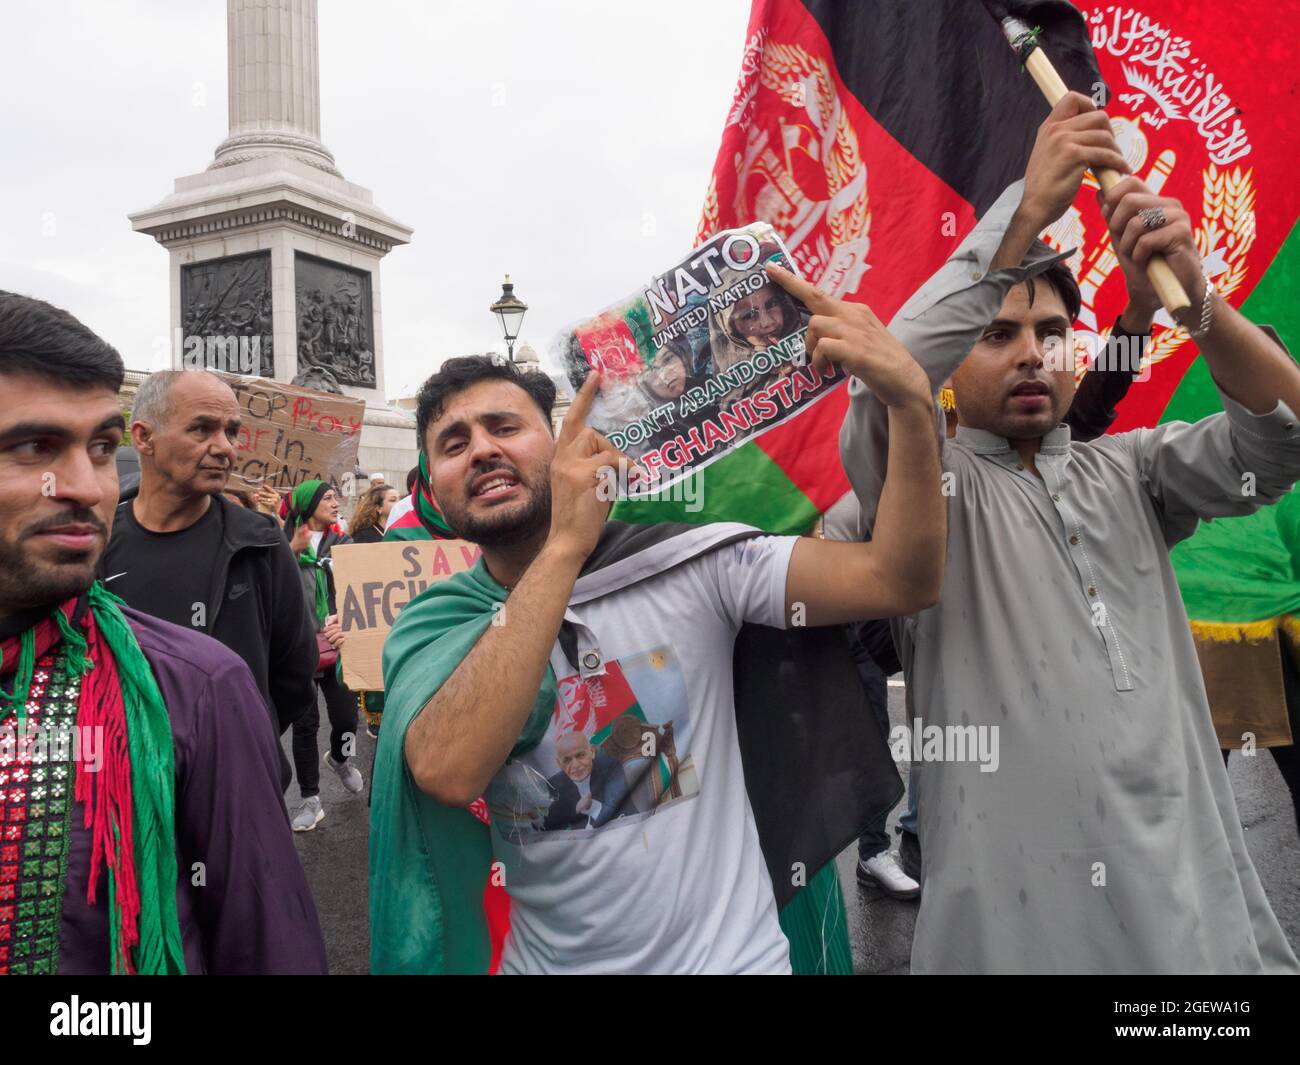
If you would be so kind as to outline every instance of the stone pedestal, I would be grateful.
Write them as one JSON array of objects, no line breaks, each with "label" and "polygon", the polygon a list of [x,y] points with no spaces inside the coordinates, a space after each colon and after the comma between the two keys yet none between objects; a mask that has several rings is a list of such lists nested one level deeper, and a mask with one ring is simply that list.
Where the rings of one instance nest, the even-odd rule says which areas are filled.
[{"label": "stone pedestal", "polygon": [[400,494],[404,494],[406,474],[418,461],[414,415],[395,409],[382,410],[367,408],[358,460],[359,467],[371,478],[376,473],[383,473],[387,484],[397,488]]},{"label": "stone pedestal", "polygon": [[130,216],[134,229],[152,236],[170,252],[172,366],[221,365],[210,356],[227,355],[225,369],[288,381],[310,365],[330,368],[347,394],[364,398],[370,406],[385,406],[379,261],[392,247],[409,242],[411,230],[375,208],[370,192],[290,155],[269,154],[176,180],[174,193],[155,206]]},{"label": "stone pedestal", "polygon": [[229,134],[206,171],[176,180],[173,193],[154,206],[129,216],[135,229],[155,238],[169,253],[173,367],[211,366],[288,382],[311,366],[330,370],[344,392],[386,411],[379,262],[393,247],[409,242],[412,231],[375,207],[370,190],[344,180],[320,138],[316,0],[229,0]]}]

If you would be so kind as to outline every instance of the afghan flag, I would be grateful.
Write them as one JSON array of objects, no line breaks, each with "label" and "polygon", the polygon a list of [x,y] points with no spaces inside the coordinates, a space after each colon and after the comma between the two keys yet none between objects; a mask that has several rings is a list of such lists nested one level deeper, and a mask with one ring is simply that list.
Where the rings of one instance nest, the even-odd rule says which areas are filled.
[{"label": "afghan flag", "polygon": [[[721,230],[767,221],[778,232],[802,274],[840,298],[866,302],[886,321],[945,260],[1007,186],[1022,177],[1037,128],[1049,109],[1017,61],[996,20],[974,0],[934,0],[928,3],[887,0],[754,0],[736,89],[728,112],[695,243],[701,245]],[[680,493],[617,504],[611,517],[629,522],[743,522],[774,533],[803,534],[850,488],[839,459],[838,438],[849,397],[843,384],[806,410],[695,473]],[[844,915],[835,866],[828,861],[780,914],[798,972],[808,943],[833,942],[836,956],[818,971],[841,972],[851,966],[845,929],[827,937],[826,914]],[[1052,42],[1053,59],[1069,85],[1089,92],[1100,80],[1079,12],[1062,0],[1032,0],[1011,7]],[[758,772],[757,760],[746,759],[746,778]]]},{"label": "afghan flag", "polygon": [[[1255,323],[1271,327],[1291,354],[1300,352],[1300,183],[1293,172],[1300,145],[1293,104],[1300,94],[1295,62],[1300,49],[1300,0],[1233,7],[1230,19],[1222,7],[1165,2],[1133,8],[1087,5],[1093,45],[1117,96],[1110,113],[1131,130],[1133,152],[1144,151],[1143,168],[1165,176],[1164,192],[1179,197],[1192,215],[1198,249],[1219,292]],[[1295,490],[1280,502],[1246,517],[1203,522],[1195,535],[1175,548],[1171,556],[1193,629],[1221,744],[1237,748],[1248,731],[1262,748],[1298,741],[1286,728],[1281,655],[1300,655],[1300,496]],[[1194,421],[1223,409],[1208,369],[1183,329],[1156,329],[1152,380],[1132,388],[1116,429],[1176,420]]]},{"label": "afghan flag", "polygon": [[[1022,177],[1038,126],[1049,110],[1030,77],[1022,71],[996,20],[976,0],[754,0],[738,78],[695,241],[699,245],[719,231],[761,221],[775,227],[803,275],[838,297],[868,303],[885,322],[935,272],[1007,186]],[[743,521],[776,533],[803,533],[850,488],[838,456],[838,433],[848,403],[847,387],[695,474],[700,483],[681,493],[682,504],[657,499],[619,503],[614,516],[629,521]],[[1041,29],[1041,40],[1068,85],[1088,93],[1101,81],[1081,14],[1065,0],[1031,0],[1008,5],[1012,13]]]},{"label": "afghan flag", "polygon": [[[1061,0],[754,0],[735,89],[697,235],[697,244],[721,229],[767,220],[778,231],[803,274],[840,298],[866,302],[885,321],[940,266],[1006,186],[1021,177],[1047,105],[1005,40],[996,16],[1010,13],[1029,25],[1067,85],[1103,102],[1131,170],[1157,192],[1179,198],[1192,216],[1199,251],[1219,292],[1256,323],[1272,325],[1291,352],[1300,352],[1300,184],[1292,169],[1300,147],[1294,105],[1299,98],[1300,0],[1227,6],[1179,0],[1068,3]],[[1300,556],[1294,498],[1249,518],[1213,521],[1173,552],[1173,560],[1199,642],[1268,638],[1293,628],[1300,640],[1300,584],[1293,575]],[[703,498],[703,510],[672,512],[681,521],[741,520],[778,532],[802,532],[849,488],[838,458],[838,431],[848,399],[845,388],[707,468],[687,499]],[[1111,432],[1203,417],[1221,409],[1220,398],[1193,340],[1162,311],[1147,349],[1152,376],[1129,389]],[[1050,245],[1078,251],[1069,260],[1083,297],[1075,341],[1095,352],[1126,304],[1126,286],[1088,176],[1074,205],[1042,235]],[[619,518],[654,521],[674,505],[658,501],[619,505]]]}]

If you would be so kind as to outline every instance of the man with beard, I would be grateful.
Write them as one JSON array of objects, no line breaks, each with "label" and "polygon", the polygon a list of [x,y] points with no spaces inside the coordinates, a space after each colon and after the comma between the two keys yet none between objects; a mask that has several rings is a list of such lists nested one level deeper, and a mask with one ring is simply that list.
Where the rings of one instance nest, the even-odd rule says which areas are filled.
[{"label": "man with beard", "polygon": [[[241,421],[236,395],[219,377],[204,371],[157,371],[144,381],[136,397],[129,431],[142,467],[138,494],[121,500],[100,572],[106,588],[138,610],[213,637],[235,652],[251,670],[278,735],[315,706],[314,676],[318,655],[312,620],[302,594],[297,564],[275,520],[263,514],[233,505],[219,495],[231,473]],[[286,789],[290,778],[288,761],[281,757],[280,779]]]},{"label": "man with beard", "polygon": [[326,961],[319,926],[275,783],[276,745],[257,686],[240,659],[209,637],[125,607],[94,578],[114,515],[118,491],[114,452],[126,432],[117,394],[125,374],[119,354],[70,315],[35,299],[0,292],[0,377],[6,401],[0,412],[0,973],[324,973]]},{"label": "man with beard", "polygon": [[[1079,384],[1063,420],[1074,442],[1085,442],[1103,435],[1118,417],[1116,409],[1139,374],[1138,368],[1146,337],[1128,334],[1122,314],[1112,327],[1103,352]],[[907,806],[898,823],[899,845],[897,855],[890,851],[885,815],[880,816],[859,840],[858,882],[898,898],[913,899],[920,896],[921,863],[915,789],[910,789]],[[901,671],[888,620],[879,619],[847,626],[846,633],[875,718],[886,735],[890,730],[886,678]],[[823,535],[832,540],[855,540],[865,538],[858,499],[850,488],[823,516]],[[1077,284],[1065,263],[1049,265],[1040,279],[1064,292],[1077,291]],[[952,439],[959,425],[949,382],[940,390],[940,402],[944,410],[944,435]]]},{"label": "man with beard", "polygon": [[[1160,304],[1143,270],[1153,254],[1162,254],[1191,298],[1190,327],[1223,398],[1225,411],[1192,425],[1173,421],[1080,444],[1061,421],[1075,389],[1070,326],[1080,304],[1072,277],[1047,271],[1055,256],[1034,239],[1074,201],[1086,166],[1124,169],[1105,114],[1080,94],[1069,94],[1041,126],[1023,183],[1010,187],[933,279],[900,310],[891,327],[925,368],[933,388],[952,375],[959,428],[943,446],[951,533],[941,602],[894,624],[915,729],[963,738],[968,757],[914,751],[924,887],[912,953],[912,972],[1295,972],[1296,961],[1251,864],[1215,735],[1199,664],[1167,550],[1206,519],[1247,513],[1281,497],[1300,475],[1300,367],[1216,293],[1205,273],[1182,205],[1127,176],[1102,198],[1102,208],[1129,292],[1122,323],[1132,336],[1146,336]],[[880,519],[874,503],[887,471],[891,413],[869,390],[852,381],[840,452],[869,528]],[[980,735],[999,738],[999,763],[992,772],[968,747]],[[829,333],[814,316],[807,347],[816,362]],[[785,286],[800,296],[807,286],[786,276]]]},{"label": "man with beard", "polygon": [[[556,440],[549,429],[554,388],[548,380],[481,357],[451,360],[420,389],[416,423],[433,493],[451,530],[484,549],[476,567],[433,586],[403,609],[385,645],[386,716],[376,760],[371,839],[372,972],[454,970],[488,963],[464,944],[465,930],[450,913],[451,880],[463,894],[482,897],[489,871],[459,853],[477,827],[467,814],[443,835],[444,812],[487,798],[493,808],[524,808],[509,792],[548,777],[558,762],[557,685],[584,685],[597,741],[608,717],[645,701],[675,724],[674,773],[659,781],[664,798],[650,815],[613,816],[601,827],[551,840],[522,840],[492,831],[493,878],[509,892],[510,917],[500,969],[507,972],[790,972],[790,948],[778,925],[775,886],[763,854],[742,764],[733,687],[733,650],[741,625],[817,626],[894,613],[898,603],[933,601],[941,579],[945,529],[930,392],[912,359],[865,307],[832,301],[828,308],[843,332],[833,355],[889,404],[894,435],[882,522],[870,544],[765,536],[746,526],[719,524],[679,530],[608,523],[607,471],[627,461],[584,421],[600,383],[595,373],[584,383]],[[655,660],[651,673],[630,674],[623,662]],[[621,539],[643,544],[605,565]],[[656,733],[646,730],[643,755],[658,758]],[[794,862],[794,878],[817,871]]]}]

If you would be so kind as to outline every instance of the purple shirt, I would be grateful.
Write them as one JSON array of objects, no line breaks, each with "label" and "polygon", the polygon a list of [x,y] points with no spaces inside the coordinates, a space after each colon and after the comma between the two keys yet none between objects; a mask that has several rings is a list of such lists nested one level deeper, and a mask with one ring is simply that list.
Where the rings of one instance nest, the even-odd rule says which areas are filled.
[{"label": "purple shirt", "polygon": [[[125,607],[124,612],[154,673],[170,717],[175,753],[175,824],[178,877],[178,914],[188,974],[326,974],[324,945],[316,910],[295,847],[279,784],[277,742],[260,693],[244,662],[216,640]],[[107,871],[101,871],[94,907],[85,902],[91,850],[82,802],[72,809],[67,878],[60,935],[59,974],[104,974],[109,971]],[[195,863],[202,863],[202,878],[196,876]]]}]

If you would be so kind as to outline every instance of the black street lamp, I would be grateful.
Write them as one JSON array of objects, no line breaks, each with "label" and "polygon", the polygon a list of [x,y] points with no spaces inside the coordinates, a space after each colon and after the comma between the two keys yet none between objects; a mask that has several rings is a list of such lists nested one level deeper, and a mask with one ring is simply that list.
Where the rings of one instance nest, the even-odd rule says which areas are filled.
[{"label": "black street lamp", "polygon": [[509,358],[513,363],[513,346],[520,333],[523,319],[528,307],[513,292],[514,287],[507,274],[502,287],[502,296],[489,307],[490,311],[499,317],[504,338],[508,347]]}]

